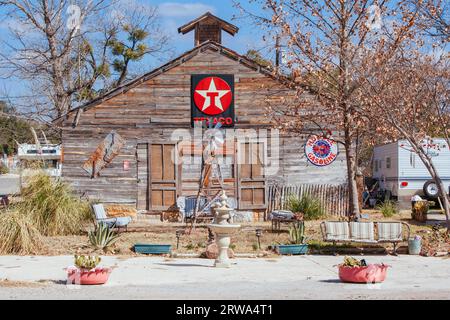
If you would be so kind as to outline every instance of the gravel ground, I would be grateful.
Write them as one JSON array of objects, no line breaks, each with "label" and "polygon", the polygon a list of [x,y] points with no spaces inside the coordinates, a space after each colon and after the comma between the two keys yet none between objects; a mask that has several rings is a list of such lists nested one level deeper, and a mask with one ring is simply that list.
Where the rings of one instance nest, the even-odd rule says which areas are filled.
[{"label": "gravel ground", "polygon": [[143,257],[124,259],[105,257],[102,265],[115,267],[107,284],[102,286],[84,286],[66,285],[64,268],[72,263],[72,256],[42,257],[30,257],[4,256],[0,257],[0,285],[0,299],[178,299],[182,300],[197,299],[377,299],[450,299],[450,260],[446,258],[430,258],[402,255],[397,257],[389,256],[366,256],[368,263],[385,263],[392,266],[388,272],[388,278],[383,284],[375,285],[339,283],[336,265],[342,261],[342,257],[326,256],[299,256],[265,259],[233,259],[234,265],[229,269],[217,269],[212,267],[214,261],[203,259],[170,259],[159,257]]}]

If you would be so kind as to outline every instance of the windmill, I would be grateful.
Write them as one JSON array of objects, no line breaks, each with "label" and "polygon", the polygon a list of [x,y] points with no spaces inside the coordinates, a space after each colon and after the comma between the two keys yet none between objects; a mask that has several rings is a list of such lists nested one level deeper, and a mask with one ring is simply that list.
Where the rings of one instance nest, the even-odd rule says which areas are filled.
[{"label": "windmill", "polygon": [[[209,127],[204,136],[202,150],[202,154],[201,173],[199,183],[199,189],[197,195],[196,204],[194,210],[194,218],[190,229],[195,229],[197,218],[200,213],[207,208],[210,208],[211,204],[219,197],[224,187],[223,177],[220,165],[216,156],[217,151],[224,143],[222,132],[220,130],[222,125],[219,121],[214,127],[210,121]],[[220,190],[214,193],[211,193],[211,187],[214,177],[216,178],[220,186]],[[205,197],[207,200],[206,204],[200,208],[200,201],[201,197]]]}]

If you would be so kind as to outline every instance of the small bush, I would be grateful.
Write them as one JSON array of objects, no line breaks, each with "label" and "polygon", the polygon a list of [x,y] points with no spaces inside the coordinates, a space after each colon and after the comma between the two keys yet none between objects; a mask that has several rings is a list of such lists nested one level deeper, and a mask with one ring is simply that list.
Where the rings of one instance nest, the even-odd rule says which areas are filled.
[{"label": "small bush", "polygon": [[0,212],[0,254],[36,254],[43,245],[42,238],[40,233],[31,221],[30,217],[18,211],[6,211]]},{"label": "small bush", "polygon": [[292,194],[288,199],[287,205],[288,209],[294,213],[303,213],[304,220],[316,220],[321,218],[325,216],[325,210],[322,203],[321,203],[320,199],[314,197],[309,195],[304,195],[300,198]]},{"label": "small bush", "polygon": [[18,204],[17,209],[21,212],[30,216],[31,220],[42,234],[46,236],[69,235],[81,233],[83,223],[88,220],[92,219],[90,205],[87,201],[84,201],[74,195],[72,190],[69,185],[65,183],[60,179],[54,179],[44,173],[39,173],[32,176],[26,181],[27,185],[22,191],[22,195],[23,201]]},{"label": "small bush", "polygon": [[9,172],[9,170],[6,166],[0,165],[0,175],[4,174],[8,174]]},{"label": "small bush", "polygon": [[380,210],[384,217],[388,218],[393,216],[398,213],[398,211],[397,204],[393,201],[385,201],[385,202],[378,206],[377,209]]}]

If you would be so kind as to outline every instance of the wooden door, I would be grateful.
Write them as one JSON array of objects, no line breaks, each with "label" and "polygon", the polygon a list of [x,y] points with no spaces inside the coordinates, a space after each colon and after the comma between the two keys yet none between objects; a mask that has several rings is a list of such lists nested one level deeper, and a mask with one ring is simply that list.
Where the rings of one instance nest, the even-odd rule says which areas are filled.
[{"label": "wooden door", "polygon": [[264,167],[266,151],[264,143],[256,142],[240,142],[238,146],[238,158],[237,173],[239,205],[239,209],[266,209],[266,181],[264,173]]},{"label": "wooden door", "polygon": [[164,143],[149,144],[149,170],[150,174],[149,189],[149,210],[167,210],[176,206],[176,200],[178,196],[179,166],[177,163],[177,153],[176,144]]},{"label": "wooden door", "polygon": [[167,210],[175,207],[177,198],[179,194],[179,185],[180,167],[177,163],[177,149],[175,144],[167,143],[143,143],[137,145],[138,177],[138,210],[157,211]]}]

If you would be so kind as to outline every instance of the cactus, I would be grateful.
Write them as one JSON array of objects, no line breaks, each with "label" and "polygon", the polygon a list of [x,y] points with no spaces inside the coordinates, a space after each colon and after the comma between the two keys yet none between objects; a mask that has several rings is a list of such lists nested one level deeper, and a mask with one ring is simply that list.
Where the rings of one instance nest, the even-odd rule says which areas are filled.
[{"label": "cactus", "polygon": [[76,255],[74,256],[75,260],[75,265],[80,269],[84,269],[91,270],[95,268],[101,261],[101,258],[98,256],[86,256],[82,255],[80,256]]},{"label": "cactus", "polygon": [[304,222],[302,221],[297,225],[299,226],[293,225],[289,230],[289,241],[293,244],[303,244],[305,241],[305,229]]},{"label": "cactus", "polygon": [[118,240],[119,236],[118,234],[110,230],[106,224],[104,224],[100,223],[98,227],[95,231],[91,232],[89,232],[89,240],[92,246],[93,246],[98,249],[102,249],[105,250]]},{"label": "cactus", "polygon": [[344,258],[344,262],[342,265],[346,267],[356,267],[367,266],[367,264],[365,260],[364,259],[360,260],[353,258],[354,257],[345,256]]}]

